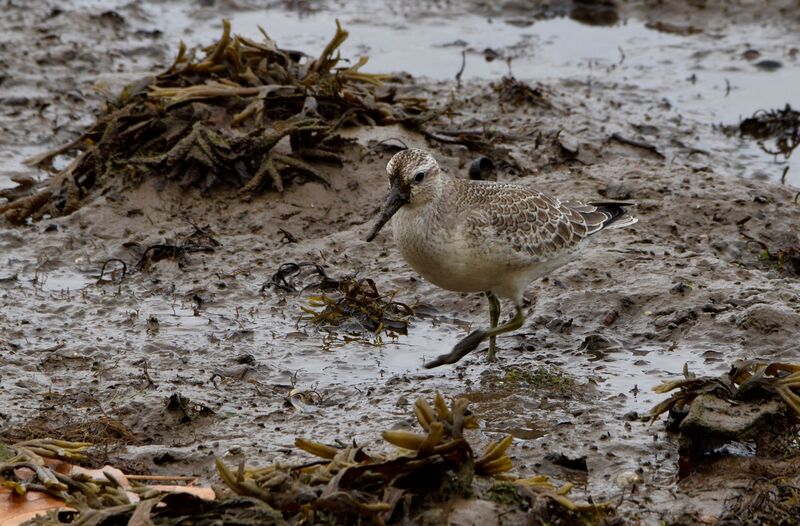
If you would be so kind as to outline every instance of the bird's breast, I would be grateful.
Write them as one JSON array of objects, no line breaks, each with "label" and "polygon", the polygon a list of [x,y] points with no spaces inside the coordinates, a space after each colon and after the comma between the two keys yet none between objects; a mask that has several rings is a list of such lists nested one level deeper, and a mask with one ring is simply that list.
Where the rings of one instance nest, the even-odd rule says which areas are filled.
[{"label": "bird's breast", "polygon": [[465,241],[458,229],[447,227],[429,217],[425,210],[401,209],[393,219],[393,228],[394,238],[404,258],[411,267],[430,282],[445,289],[462,292],[478,292],[492,289],[492,277],[495,273],[486,268],[486,258],[482,258],[475,247],[470,247]]}]

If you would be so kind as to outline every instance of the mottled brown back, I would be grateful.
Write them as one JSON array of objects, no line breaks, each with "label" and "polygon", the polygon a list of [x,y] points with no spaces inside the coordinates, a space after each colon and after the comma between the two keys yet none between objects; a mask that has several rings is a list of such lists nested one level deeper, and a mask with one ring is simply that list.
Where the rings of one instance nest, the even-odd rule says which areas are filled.
[{"label": "mottled brown back", "polygon": [[[627,213],[622,203],[564,203],[546,194],[515,185],[476,181],[452,180],[454,187],[449,199],[452,203],[450,216],[455,217],[463,214],[466,225],[466,235],[476,243],[486,242],[488,230],[493,230],[493,238],[505,241],[513,251],[521,256],[543,260],[572,249],[583,239],[616,222],[636,222]],[[453,214],[454,209],[461,211],[457,214]]]}]

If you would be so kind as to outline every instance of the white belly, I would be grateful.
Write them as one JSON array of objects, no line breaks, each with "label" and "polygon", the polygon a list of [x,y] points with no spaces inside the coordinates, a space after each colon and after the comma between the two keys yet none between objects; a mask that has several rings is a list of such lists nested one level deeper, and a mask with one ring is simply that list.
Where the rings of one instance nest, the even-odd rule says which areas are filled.
[{"label": "white belly", "polygon": [[478,246],[469,243],[459,231],[432,230],[430,226],[437,223],[414,210],[404,207],[397,212],[392,223],[394,238],[404,258],[412,268],[428,281],[444,289],[460,292],[480,292],[489,291],[519,303],[526,287],[533,280],[543,276],[572,259],[569,254],[561,254],[556,260],[536,261],[532,258],[521,264],[519,254],[513,259],[506,252],[509,248],[492,242],[490,246]]}]

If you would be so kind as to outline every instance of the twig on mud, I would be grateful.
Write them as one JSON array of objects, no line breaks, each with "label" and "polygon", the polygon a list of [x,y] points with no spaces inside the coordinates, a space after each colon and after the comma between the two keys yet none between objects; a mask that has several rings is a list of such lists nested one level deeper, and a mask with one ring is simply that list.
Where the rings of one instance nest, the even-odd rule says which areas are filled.
[{"label": "twig on mud", "polygon": [[[372,152],[376,151],[380,149],[392,151],[398,151],[409,148],[406,142],[399,138],[395,137],[389,137],[389,138],[379,141],[370,147],[368,151]],[[397,141],[401,146],[395,146],[387,143],[391,141]]]},{"label": "twig on mud", "polygon": [[[127,264],[122,260],[118,258],[111,258],[106,260],[103,264],[101,271],[96,283],[98,285],[102,283],[103,279],[107,266],[111,263],[117,262],[122,264],[122,275],[119,279],[120,281],[126,277],[127,271]],[[116,271],[111,271],[112,279],[108,281],[113,283],[113,275]]]},{"label": "twig on mud", "polygon": [[195,230],[191,233],[187,235],[177,244],[157,244],[151,245],[146,248],[137,262],[135,268],[140,271],[148,271],[153,264],[164,259],[175,259],[181,267],[186,261],[186,254],[200,252],[212,252],[221,245],[211,234],[207,229],[194,225]]},{"label": "twig on mud", "polygon": [[187,486],[193,486],[199,479],[195,476],[164,475],[135,475],[127,474],[125,475],[128,480],[141,481],[182,481],[187,483]]},{"label": "twig on mud", "polygon": [[320,282],[316,285],[322,288],[329,288],[337,281],[329,278],[322,266],[312,262],[303,262],[297,263],[291,262],[282,264],[269,282],[262,286],[262,292],[271,286],[286,292],[297,292],[297,287],[289,280],[293,277],[297,276],[303,268],[312,268],[320,277]]},{"label": "twig on mud", "polygon": [[290,232],[282,228],[278,228],[279,232],[283,234],[283,240],[287,243],[297,243],[298,239]]},{"label": "twig on mud", "polygon": [[623,144],[634,147],[638,148],[643,149],[652,153],[661,159],[666,159],[666,157],[653,145],[649,143],[641,141],[637,141],[632,139],[627,138],[618,133],[613,133],[610,138],[610,140],[614,140]]},{"label": "twig on mud", "polygon": [[[781,155],[788,160],[792,153],[800,144],[800,111],[794,110],[788,103],[784,109],[767,111],[763,110],[758,110],[750,117],[742,121],[739,125],[740,135],[752,137],[758,141],[758,145],[764,152],[776,156]],[[767,148],[763,142],[768,139],[774,139],[775,149]]]},{"label": "twig on mud", "polygon": [[142,360],[143,368],[143,373],[144,377],[148,383],[147,387],[155,387],[156,385],[154,381],[152,379],[149,374],[149,370],[148,363],[146,360]]},{"label": "twig on mud", "polygon": [[461,65],[459,71],[455,74],[455,79],[457,83],[457,89],[460,89],[462,85],[461,80],[462,75],[465,69],[466,61],[466,50],[462,50],[462,60]]}]

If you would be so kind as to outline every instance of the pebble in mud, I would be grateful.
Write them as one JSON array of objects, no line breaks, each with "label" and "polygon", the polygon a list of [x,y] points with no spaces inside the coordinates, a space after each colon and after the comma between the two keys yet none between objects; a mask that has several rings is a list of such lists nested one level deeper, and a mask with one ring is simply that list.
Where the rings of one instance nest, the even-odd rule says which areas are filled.
[{"label": "pebble in mud", "polygon": [[736,319],[736,324],[741,328],[765,334],[773,333],[800,328],[800,314],[786,307],[776,306],[765,304],[757,304],[749,307]]},{"label": "pebble in mud", "polygon": [[783,65],[780,61],[774,60],[766,59],[758,62],[754,64],[755,67],[763,71],[772,72],[777,70],[783,67]]}]

